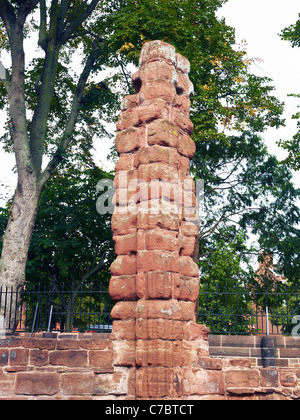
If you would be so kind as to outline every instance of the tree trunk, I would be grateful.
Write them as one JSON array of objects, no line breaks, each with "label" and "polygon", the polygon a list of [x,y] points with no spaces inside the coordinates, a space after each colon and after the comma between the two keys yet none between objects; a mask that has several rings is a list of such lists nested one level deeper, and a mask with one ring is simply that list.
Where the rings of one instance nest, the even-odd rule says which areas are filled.
[{"label": "tree trunk", "polygon": [[10,331],[15,329],[18,322],[18,318],[19,294],[15,293],[25,284],[25,271],[29,248],[36,217],[41,190],[41,187],[37,188],[37,184],[33,174],[28,174],[28,182],[19,183],[14,196],[10,212],[10,216],[3,240],[3,244],[2,253],[0,261],[0,291],[5,298],[0,299],[0,316],[4,317],[5,328]]}]

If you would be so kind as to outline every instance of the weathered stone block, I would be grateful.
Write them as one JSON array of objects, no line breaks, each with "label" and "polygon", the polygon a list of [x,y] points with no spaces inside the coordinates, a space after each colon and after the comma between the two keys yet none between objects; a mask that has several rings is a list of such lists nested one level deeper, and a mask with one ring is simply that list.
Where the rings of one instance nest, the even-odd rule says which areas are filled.
[{"label": "weathered stone block", "polygon": [[120,171],[116,173],[114,180],[114,186],[118,189],[127,189],[127,187],[129,191],[136,191],[136,190],[138,183],[138,174],[137,170],[133,169],[135,170],[125,171]]},{"label": "weathered stone block", "polygon": [[280,382],[282,386],[289,387],[293,387],[297,385],[298,378],[297,377],[296,372],[295,372],[291,370],[290,371],[280,372]]},{"label": "weathered stone block", "polygon": [[61,392],[66,395],[79,395],[77,396],[92,395],[94,392],[94,383],[95,377],[94,373],[67,373],[62,376]]},{"label": "weathered stone block", "polygon": [[3,366],[8,365],[9,357],[9,350],[7,349],[1,348],[0,351],[0,366]]},{"label": "weathered stone block", "polygon": [[178,236],[177,232],[173,232],[168,230],[162,229],[155,229],[146,232],[145,236],[145,240],[146,250],[161,250],[173,252],[179,251],[179,243]]},{"label": "weathered stone block", "polygon": [[180,262],[180,272],[182,276],[191,277],[199,277],[199,268],[197,264],[195,263],[191,257],[181,256],[180,259],[179,264]]},{"label": "weathered stone block", "polygon": [[98,373],[100,372],[113,373],[114,370],[113,365],[113,354],[112,350],[108,351],[102,351],[92,350],[90,351],[89,352],[89,366],[92,367],[97,367],[98,369]]},{"label": "weathered stone block", "polygon": [[139,126],[140,122],[139,115],[140,113],[139,108],[132,108],[125,111],[122,111],[121,115],[116,125],[119,132],[125,131]]},{"label": "weathered stone block", "polygon": [[151,61],[158,60],[163,60],[171,64],[176,65],[176,52],[175,47],[162,41],[158,40],[157,41],[153,41],[145,44],[141,52],[139,63],[139,67],[141,67],[147,63]]},{"label": "weathered stone block", "polygon": [[138,169],[138,179],[148,182],[152,180],[165,180],[171,182],[178,179],[178,175],[176,170],[172,167],[167,164],[162,163],[158,162],[159,163],[153,163],[146,165],[140,165]]},{"label": "weathered stone block", "polygon": [[121,154],[116,164],[115,168],[115,172],[124,171],[130,171],[135,169],[134,158],[134,153],[128,153],[124,154]]},{"label": "weathered stone block", "polygon": [[153,340],[157,339],[170,340],[182,340],[184,336],[185,323],[181,321],[170,320],[160,319],[137,319],[136,324],[136,339],[146,339]]},{"label": "weathered stone block", "polygon": [[200,369],[215,370],[222,370],[223,368],[224,363],[222,359],[216,359],[209,357],[199,357],[198,360],[198,365]]},{"label": "weathered stone block", "polygon": [[183,221],[181,224],[181,234],[184,236],[195,236],[195,237],[199,235],[199,227],[196,223],[188,222]]},{"label": "weathered stone block", "polygon": [[[120,189],[116,189],[115,193],[113,197],[112,204],[115,206],[121,206],[119,207],[125,206],[124,211],[126,213],[130,210],[132,205],[136,205],[138,201],[139,196],[138,198],[137,192],[138,188],[138,184],[136,184],[130,189],[124,188]],[[121,208],[120,210],[119,208],[120,212],[121,214]]]},{"label": "weathered stone block", "polygon": [[27,349],[11,349],[10,352],[10,365],[13,366],[27,366],[29,358],[29,350]]},{"label": "weathered stone block", "polygon": [[158,81],[168,81],[173,83],[177,81],[177,72],[173,66],[163,61],[153,61],[155,62],[150,62],[145,66],[133,75],[132,79],[134,84],[141,83],[152,83]]},{"label": "weathered stone block", "polygon": [[119,301],[136,300],[137,296],[136,287],[136,276],[128,275],[130,276],[122,276],[112,277],[110,281],[109,288],[109,293],[111,298],[115,301]]},{"label": "weathered stone block", "polygon": [[139,94],[135,94],[137,95],[128,95],[123,98],[121,102],[121,111],[126,111],[129,109],[135,108],[139,105],[140,101]]},{"label": "weathered stone block", "polygon": [[194,309],[195,311],[195,305],[191,302],[179,302],[176,300],[165,300],[167,301],[159,300],[145,300],[141,299],[137,303],[135,311],[136,315],[136,318],[151,319],[167,319],[187,321],[194,320],[195,316]]},{"label": "weathered stone block", "polygon": [[189,136],[185,135],[181,135],[178,140],[178,151],[180,154],[189,158],[193,158],[196,152],[196,145],[195,143]]},{"label": "weathered stone block", "polygon": [[210,332],[209,328],[203,325],[197,324],[194,322],[189,322],[185,324],[184,335],[184,339],[188,341],[207,340],[209,332]]},{"label": "weathered stone block", "polygon": [[198,278],[194,277],[192,277],[180,276],[180,279],[176,285],[176,287],[174,295],[175,299],[188,301],[195,302],[198,300],[199,294],[199,290],[200,282]]},{"label": "weathered stone block", "polygon": [[107,395],[118,396],[123,396],[121,395],[127,396],[129,393],[129,383],[130,369],[126,368],[115,368],[115,372],[112,374],[107,374],[95,375],[94,380],[93,386],[95,387],[93,391],[94,395],[102,395],[107,397]]},{"label": "weathered stone block", "polygon": [[142,367],[151,366],[156,367],[160,366],[165,367],[190,366],[197,362],[197,343],[189,342],[181,340],[180,341],[158,340],[138,340],[136,344],[136,362],[138,366],[144,366]]},{"label": "weathered stone block", "polygon": [[190,64],[189,60],[185,57],[178,53],[176,53],[176,66],[177,70],[183,72],[181,73],[189,74],[190,72]]},{"label": "weathered stone block", "polygon": [[170,121],[170,122],[175,124],[179,129],[190,135],[192,134],[194,130],[194,126],[192,122],[188,116],[184,113],[182,113],[179,109],[173,108],[172,111],[172,115]]},{"label": "weathered stone block", "polygon": [[192,257],[194,255],[196,239],[194,236],[182,236],[181,234],[180,239],[180,255],[183,256],[188,256]]},{"label": "weathered stone block", "polygon": [[237,387],[243,388],[252,387],[254,388],[259,387],[260,383],[259,375],[259,371],[254,369],[248,370],[250,369],[247,369],[243,370],[230,370],[225,372],[225,376],[226,384],[228,388],[239,388]]},{"label": "weathered stone block", "polygon": [[140,92],[140,97],[141,101],[146,101],[153,100],[159,98],[169,103],[173,100],[176,94],[176,90],[174,84],[170,82],[163,80],[159,80],[161,81],[154,81],[151,83],[145,84],[144,83]]},{"label": "weathered stone block", "polygon": [[125,366],[129,367],[131,366],[135,366],[136,362],[136,343],[133,339],[132,341],[126,340],[114,340],[113,345],[113,360],[114,366]]},{"label": "weathered stone block", "polygon": [[[159,145],[155,145],[150,147],[141,148],[137,154],[138,158],[138,162],[140,165],[143,164],[155,163],[160,162],[178,168],[179,163],[181,163],[182,156],[178,154],[177,149]],[[186,167],[186,161],[185,164]]]},{"label": "weathered stone block", "polygon": [[136,396],[139,398],[145,399],[149,398],[158,399],[180,395],[182,391],[181,388],[182,388],[181,379],[179,375],[171,368],[157,367],[153,368],[142,368],[137,370],[136,377]]},{"label": "weathered stone block", "polygon": [[140,272],[160,271],[173,272],[179,272],[179,265],[178,252],[153,251],[138,251],[137,256],[137,271]]},{"label": "weathered stone block", "polygon": [[54,350],[56,347],[56,340],[54,339],[50,339],[30,338],[23,338],[22,342],[22,346],[25,348],[37,349],[42,350]]},{"label": "weathered stone block", "polygon": [[50,396],[54,395],[58,392],[59,388],[59,375],[56,373],[41,373],[35,372],[33,373],[17,373],[16,378],[15,393],[18,395],[46,395]]},{"label": "weathered stone block", "polygon": [[115,143],[116,141],[116,148],[118,153],[127,153],[132,152],[138,149],[139,147],[139,140],[138,129],[133,128],[129,128],[129,129],[122,131],[121,131],[117,133]]},{"label": "weathered stone block", "polygon": [[145,101],[139,109],[139,116],[137,125],[140,125],[144,123],[149,123],[154,120],[156,119],[160,119],[167,120],[169,116],[170,111],[170,107],[167,102],[159,98],[151,101]]},{"label": "weathered stone block", "polygon": [[137,259],[135,255],[120,255],[116,259],[111,266],[111,272],[113,276],[131,275],[136,274],[137,270]]},{"label": "weathered stone block", "polygon": [[72,367],[83,367],[87,366],[87,362],[88,360],[87,355],[87,351],[83,350],[71,350],[67,351],[55,351],[50,353],[50,364],[54,365],[58,365]]},{"label": "weathered stone block", "polygon": [[49,352],[45,350],[30,350],[30,364],[34,366],[46,366],[49,362]]},{"label": "weathered stone block", "polygon": [[114,321],[111,335],[111,339],[114,340],[135,340],[136,336],[136,323],[135,319],[131,319],[127,320],[116,320]]},{"label": "weathered stone block", "polygon": [[149,272],[147,273],[138,273],[137,278],[137,294],[140,299],[146,298],[149,299],[170,299],[174,298],[174,291],[177,285],[180,281],[180,276],[178,273],[160,272]]},{"label": "weathered stone block", "polygon": [[146,213],[139,213],[137,216],[137,225],[138,229],[147,230],[153,229],[157,227],[168,230],[179,231],[179,222],[180,220],[179,215],[165,214],[161,212],[158,214],[153,214],[145,212]]},{"label": "weathered stone block", "polygon": [[111,315],[112,319],[120,320],[133,319],[135,318],[135,311],[137,303],[135,302],[131,302],[121,301],[116,304],[113,308],[111,312]]},{"label": "weathered stone block", "polygon": [[180,72],[177,73],[177,78],[176,85],[177,91],[179,91],[181,95],[184,94],[188,96],[189,96],[194,92],[194,88],[193,84],[189,78],[187,74],[184,74]]},{"label": "weathered stone block", "polygon": [[275,370],[277,369],[262,369],[260,373],[260,381],[261,387],[265,387],[269,388],[269,387],[273,388],[277,388],[279,384],[279,378],[278,371]]},{"label": "weathered stone block", "polygon": [[123,255],[135,253],[137,249],[136,232],[134,232],[126,235],[116,236],[114,236],[113,239],[115,243],[115,251],[117,255]]},{"label": "weathered stone block", "polygon": [[225,388],[224,375],[222,371],[218,371],[214,370],[212,371],[199,369],[195,369],[188,367],[183,369],[184,375],[183,379],[184,395],[225,395]]},{"label": "weathered stone block", "polygon": [[178,140],[179,134],[178,129],[174,125],[163,119],[161,120],[157,120],[152,122],[148,125],[147,134],[147,141],[149,146],[154,145],[158,145],[171,147],[176,148],[178,145]]},{"label": "weathered stone block", "polygon": [[137,226],[137,216],[138,215],[129,213],[123,214],[114,213],[112,216],[111,224],[112,230],[114,235],[118,235],[127,234],[131,233],[136,232]]}]

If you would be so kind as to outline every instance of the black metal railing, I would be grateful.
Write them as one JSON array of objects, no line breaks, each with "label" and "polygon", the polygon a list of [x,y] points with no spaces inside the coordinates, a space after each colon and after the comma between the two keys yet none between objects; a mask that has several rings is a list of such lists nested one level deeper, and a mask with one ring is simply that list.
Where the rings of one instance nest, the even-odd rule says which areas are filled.
[{"label": "black metal railing", "polygon": [[297,324],[300,324],[300,303],[298,285],[292,285],[281,283],[271,284],[266,283],[253,285],[219,283],[214,285],[205,285],[200,288],[199,303],[197,318],[198,323],[207,325],[211,330],[211,334],[249,335],[270,334],[275,335],[279,334],[290,335],[297,333]]},{"label": "black metal railing", "polygon": [[[298,287],[280,283],[272,286],[264,285],[258,285],[254,286],[237,284],[233,286],[227,282],[211,285],[202,285],[200,289],[198,311],[196,315],[198,323],[208,326],[213,334],[249,335],[270,334],[300,335],[300,303]],[[64,332],[79,331],[110,332],[112,327],[110,312],[115,303],[110,299],[107,286],[95,285],[76,287],[49,288],[39,285],[35,287],[29,286],[15,290],[11,288],[0,288],[0,330],[4,329],[18,332],[57,331]]]},{"label": "black metal railing", "polygon": [[49,288],[39,285],[35,287],[29,286],[15,290],[15,289],[4,287],[0,289],[0,315],[2,318],[3,329],[10,330],[15,330],[20,332],[53,331],[67,332],[76,331],[82,332],[86,331],[105,332],[110,332],[112,323],[110,315],[113,304],[109,296],[108,289],[98,285],[96,286],[91,285],[87,287],[82,286],[80,287],[73,285],[68,287],[54,288]]}]

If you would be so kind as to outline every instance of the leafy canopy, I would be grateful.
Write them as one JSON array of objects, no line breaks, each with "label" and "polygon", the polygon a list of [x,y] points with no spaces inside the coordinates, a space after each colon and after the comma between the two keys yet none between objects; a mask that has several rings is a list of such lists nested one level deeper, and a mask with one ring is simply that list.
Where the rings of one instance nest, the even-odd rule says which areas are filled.
[{"label": "leafy canopy", "polygon": [[[279,143],[288,153],[288,157],[285,162],[294,170],[300,170],[300,111],[291,117],[299,122],[297,122],[298,131],[291,140],[282,139]],[[285,40],[290,41],[293,48],[296,47],[300,47],[300,19],[296,23],[284,29],[281,34],[282,39]],[[300,94],[292,94],[293,97],[300,98]],[[298,17],[300,18],[300,13]]]}]

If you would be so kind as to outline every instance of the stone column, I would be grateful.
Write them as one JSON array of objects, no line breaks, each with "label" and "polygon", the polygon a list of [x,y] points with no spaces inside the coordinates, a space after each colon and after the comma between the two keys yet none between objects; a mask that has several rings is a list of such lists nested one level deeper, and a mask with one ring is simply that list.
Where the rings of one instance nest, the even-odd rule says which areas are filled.
[{"label": "stone column", "polygon": [[175,52],[175,48],[161,41],[154,41],[145,44],[141,52],[139,70],[132,78],[136,94],[125,97],[122,103],[121,116],[117,124],[116,146],[119,156],[116,167],[115,184],[115,212],[112,218],[112,227],[117,258],[111,267],[110,295],[117,303],[112,311],[113,325],[112,337],[115,369],[128,370],[129,386],[128,395],[138,398],[181,398],[186,396],[184,384],[185,370],[197,365],[199,355],[208,356],[207,329],[195,323],[195,313],[199,290],[199,272],[197,264],[193,260],[195,241],[198,233],[197,209],[194,183],[189,174],[189,163],[195,152],[195,144],[190,137],[193,131],[193,124],[189,118],[190,106],[190,96],[194,88],[188,76],[190,66],[188,60]]}]

